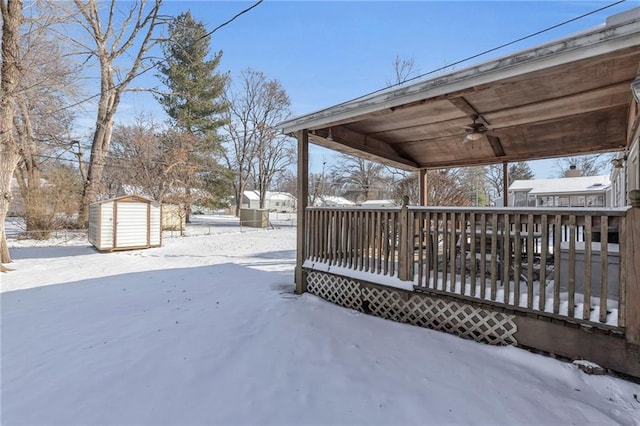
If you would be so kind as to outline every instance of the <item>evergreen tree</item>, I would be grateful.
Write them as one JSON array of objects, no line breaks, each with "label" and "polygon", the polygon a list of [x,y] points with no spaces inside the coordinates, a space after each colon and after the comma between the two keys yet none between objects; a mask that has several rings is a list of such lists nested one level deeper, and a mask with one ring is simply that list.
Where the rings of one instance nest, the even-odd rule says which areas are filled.
[{"label": "evergreen tree", "polygon": [[508,172],[509,185],[516,180],[530,180],[534,178],[534,174],[527,162],[521,161],[522,162],[513,163],[509,165]]},{"label": "evergreen tree", "polygon": [[[228,76],[217,71],[222,55],[221,51],[217,52],[209,59],[211,38],[202,22],[195,21],[190,12],[188,11],[176,17],[168,26],[168,37],[161,45],[165,61],[158,64],[158,76],[167,89],[165,93],[156,96],[169,117],[177,135],[182,135],[177,142],[177,150],[189,153],[185,166],[181,168],[182,175],[179,180],[184,191],[180,197],[185,209],[186,219],[188,223],[192,203],[197,197],[198,202],[210,204],[211,200],[201,196],[207,192],[207,187],[211,187],[210,176],[223,173],[218,161],[222,147],[217,131],[225,122],[224,114],[228,108],[223,96],[226,88]],[[210,198],[217,198],[220,194],[210,194]],[[191,189],[198,188],[196,197]]]},{"label": "evergreen tree", "polygon": [[228,77],[216,71],[222,56],[221,50],[213,55],[213,59],[207,59],[210,49],[210,38],[203,23],[195,21],[189,11],[176,17],[169,25],[168,37],[161,45],[165,60],[157,65],[160,72],[158,76],[169,91],[156,97],[172,120],[172,125],[185,132],[212,141],[217,140],[216,130],[224,124],[223,114],[227,108],[222,97]]}]

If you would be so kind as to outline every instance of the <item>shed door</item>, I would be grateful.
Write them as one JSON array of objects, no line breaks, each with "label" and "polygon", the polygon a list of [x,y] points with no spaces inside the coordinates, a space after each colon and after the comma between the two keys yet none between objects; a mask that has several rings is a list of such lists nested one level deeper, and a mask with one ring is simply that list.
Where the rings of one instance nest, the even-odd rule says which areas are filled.
[{"label": "shed door", "polygon": [[117,217],[116,228],[115,248],[144,247],[148,247],[148,220],[147,211],[148,205],[145,203],[123,202],[118,202],[116,207]]}]

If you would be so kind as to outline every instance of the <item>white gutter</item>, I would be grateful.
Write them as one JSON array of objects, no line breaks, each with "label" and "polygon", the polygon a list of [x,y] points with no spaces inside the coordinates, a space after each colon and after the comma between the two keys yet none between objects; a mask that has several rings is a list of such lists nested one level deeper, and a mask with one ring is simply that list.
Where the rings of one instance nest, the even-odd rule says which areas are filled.
[{"label": "white gutter", "polygon": [[349,101],[279,123],[278,127],[286,134],[304,129],[310,129],[326,127],[332,123],[369,113],[399,106],[405,104],[461,91],[473,87],[560,65],[626,48],[640,45],[640,7],[606,19],[608,24],[561,39],[437,77],[389,89]]}]

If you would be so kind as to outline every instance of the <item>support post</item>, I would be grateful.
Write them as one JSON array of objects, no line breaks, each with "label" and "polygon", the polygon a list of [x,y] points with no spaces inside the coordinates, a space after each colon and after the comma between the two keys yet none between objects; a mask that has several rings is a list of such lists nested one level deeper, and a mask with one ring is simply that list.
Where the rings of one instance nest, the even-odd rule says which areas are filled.
[{"label": "support post", "polygon": [[628,193],[629,200],[632,207],[627,213],[626,218],[626,248],[625,252],[628,257],[625,263],[625,270],[622,271],[624,278],[626,297],[625,316],[626,325],[625,332],[627,342],[640,346],[640,190],[633,190]]},{"label": "support post", "polygon": [[419,201],[421,206],[428,206],[428,182],[427,169],[419,169]]},{"label": "support post", "polygon": [[308,173],[309,169],[308,152],[309,139],[308,134],[308,130],[305,129],[297,132],[298,147],[297,170],[297,236],[295,282],[295,290],[297,294],[305,293],[307,288],[306,281],[306,275],[303,271],[302,266],[306,258],[305,247],[306,221],[306,209],[308,202]]},{"label": "support post", "polygon": [[400,229],[398,253],[398,277],[400,280],[407,281],[409,280],[409,262],[412,261],[413,251],[408,249],[413,246],[412,237],[411,233],[409,231],[409,226],[408,197],[404,195],[403,200],[403,204],[399,215]]},{"label": "support post", "polygon": [[508,187],[509,185],[508,162],[503,162],[503,207],[507,207],[508,205]]}]

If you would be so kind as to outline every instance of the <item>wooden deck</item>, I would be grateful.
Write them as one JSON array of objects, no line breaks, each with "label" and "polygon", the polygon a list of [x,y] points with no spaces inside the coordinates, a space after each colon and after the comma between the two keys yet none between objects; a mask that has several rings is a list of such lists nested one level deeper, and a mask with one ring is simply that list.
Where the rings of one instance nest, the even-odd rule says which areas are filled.
[{"label": "wooden deck", "polygon": [[305,253],[306,268],[326,271],[330,267],[336,273],[381,284],[397,281],[412,286],[414,290],[447,295],[556,319],[562,319],[604,329],[623,330],[625,326],[625,263],[626,209],[604,209],[592,210],[558,209],[553,210],[527,209],[405,207],[372,209],[356,208],[306,208]]}]

